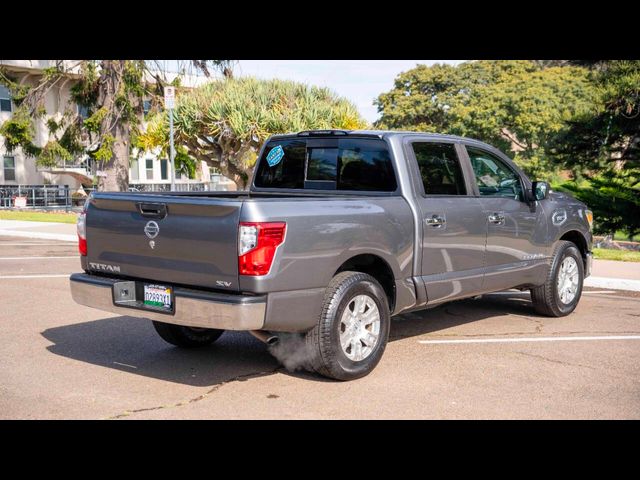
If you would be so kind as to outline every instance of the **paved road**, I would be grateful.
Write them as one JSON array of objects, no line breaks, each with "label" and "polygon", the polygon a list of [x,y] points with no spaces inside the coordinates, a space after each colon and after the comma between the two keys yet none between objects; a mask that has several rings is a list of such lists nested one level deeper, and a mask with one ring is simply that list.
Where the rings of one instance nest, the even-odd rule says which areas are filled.
[{"label": "paved road", "polygon": [[332,382],[304,373],[290,373],[278,365],[265,346],[246,333],[226,333],[215,346],[196,351],[181,351],[162,342],[148,322],[97,311],[75,305],[69,295],[67,278],[62,276],[80,269],[74,245],[49,241],[2,237],[0,243],[0,418],[350,418],[640,418],[640,294],[590,289],[574,314],[557,320],[536,316],[531,310],[528,293],[510,292],[454,303],[428,311],[397,317],[392,325],[391,340],[379,367],[366,378],[346,383]]}]

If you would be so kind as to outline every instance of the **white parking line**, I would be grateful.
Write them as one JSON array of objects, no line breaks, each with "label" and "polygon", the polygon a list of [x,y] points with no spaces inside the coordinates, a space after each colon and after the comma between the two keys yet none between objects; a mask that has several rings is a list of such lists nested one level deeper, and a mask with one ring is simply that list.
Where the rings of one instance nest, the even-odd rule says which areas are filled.
[{"label": "white parking line", "polygon": [[55,243],[8,243],[0,242],[1,247],[2,246],[65,246],[65,247],[69,245],[67,245],[59,242]]},{"label": "white parking line", "polygon": [[137,369],[137,367],[132,365],[122,363],[114,361],[113,363],[119,365],[127,367],[134,369]]},{"label": "white parking line", "polygon": [[0,229],[0,237],[4,236],[15,237],[28,238],[33,239],[56,240],[67,242],[77,242],[77,236],[69,234],[62,234],[46,232],[23,231],[19,230],[10,230]]},{"label": "white parking line", "polygon": [[510,343],[533,342],[573,341],[617,340],[640,340],[640,335],[627,335],[623,336],[576,336],[554,337],[534,337],[512,338],[461,339],[459,340],[421,340],[417,342],[421,344],[459,344],[482,343]]},{"label": "white parking line", "polygon": [[640,291],[640,280],[600,277],[590,276],[584,280],[584,286],[608,289],[635,291]]},{"label": "white parking line", "polygon": [[40,275],[14,275],[0,276],[0,279],[19,279],[40,278],[59,278],[68,277],[71,275],[69,274],[44,274]]},{"label": "white parking line", "polygon": [[78,258],[80,257],[77,255],[69,255],[65,256],[36,256],[14,257],[0,257],[0,260],[31,260],[54,259]]}]

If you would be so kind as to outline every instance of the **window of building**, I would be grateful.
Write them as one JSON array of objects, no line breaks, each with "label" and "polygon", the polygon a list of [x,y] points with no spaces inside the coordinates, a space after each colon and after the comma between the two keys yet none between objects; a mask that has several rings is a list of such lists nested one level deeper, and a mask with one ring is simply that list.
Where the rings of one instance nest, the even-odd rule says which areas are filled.
[{"label": "window of building", "polygon": [[4,180],[7,181],[16,181],[15,168],[15,157],[11,156],[5,156],[3,160]]},{"label": "window of building", "polygon": [[459,160],[456,153],[454,144],[448,143],[422,142],[414,142],[412,145],[423,182],[425,195],[466,195],[466,190],[464,178]]},{"label": "window of building", "polygon": [[131,180],[138,181],[139,179],[139,162],[137,158],[132,158],[130,164],[130,172]]},{"label": "window of building", "polygon": [[0,111],[5,112],[12,112],[12,106],[11,95],[8,89],[2,85],[0,85]]},{"label": "window of building", "polygon": [[161,174],[161,179],[163,180],[167,180],[168,178],[168,160],[166,159],[162,159],[160,160]]},{"label": "window of building", "polygon": [[508,166],[500,159],[494,155],[479,149],[467,146],[466,148],[468,153],[475,176],[479,191],[481,196],[496,196],[512,198],[519,200],[523,200],[523,190],[519,175]]},{"label": "window of building", "polygon": [[77,110],[78,114],[83,120],[88,118],[89,116],[89,111],[88,107],[80,104],[77,104]]},{"label": "window of building", "polygon": [[146,171],[146,179],[149,180],[153,180],[154,176],[153,167],[153,159],[146,159],[145,163]]}]

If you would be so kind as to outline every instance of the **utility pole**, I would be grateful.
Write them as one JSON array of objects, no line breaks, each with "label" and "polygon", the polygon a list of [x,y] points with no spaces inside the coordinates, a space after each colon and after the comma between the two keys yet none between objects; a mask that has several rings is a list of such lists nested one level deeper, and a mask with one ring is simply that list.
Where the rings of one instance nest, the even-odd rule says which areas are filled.
[{"label": "utility pole", "polygon": [[173,115],[173,111],[175,103],[175,87],[169,86],[164,87],[164,94],[165,108],[167,108],[169,112],[170,134],[170,157],[169,164],[171,184],[171,191],[175,191],[175,157],[174,138]]}]

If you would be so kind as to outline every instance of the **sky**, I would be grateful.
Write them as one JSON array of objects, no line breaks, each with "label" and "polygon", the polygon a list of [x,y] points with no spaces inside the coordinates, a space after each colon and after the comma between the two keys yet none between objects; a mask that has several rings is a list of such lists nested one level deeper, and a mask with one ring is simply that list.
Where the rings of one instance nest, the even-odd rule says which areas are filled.
[{"label": "sky", "polygon": [[456,64],[463,60],[241,60],[234,66],[234,75],[238,77],[243,76],[253,76],[267,79],[272,78],[287,79],[328,88],[352,101],[364,117],[371,122],[375,121],[379,116],[376,108],[373,104],[374,99],[381,93],[388,91],[393,87],[395,77],[402,72],[412,69],[418,64],[431,65],[435,63],[443,63]]}]

